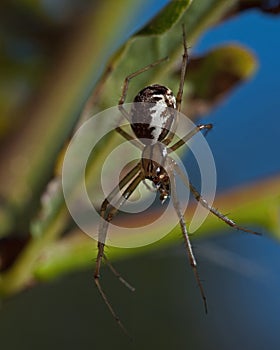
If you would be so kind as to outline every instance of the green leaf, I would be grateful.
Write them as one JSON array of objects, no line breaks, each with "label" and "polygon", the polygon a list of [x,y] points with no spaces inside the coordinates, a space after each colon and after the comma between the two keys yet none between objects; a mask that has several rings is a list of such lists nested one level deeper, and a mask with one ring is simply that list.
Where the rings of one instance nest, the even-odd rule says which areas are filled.
[{"label": "green leaf", "polygon": [[[107,68],[110,72],[109,78],[101,79],[102,90],[98,95],[95,106],[99,104],[100,110],[117,104],[119,98],[121,93],[121,87],[125,77],[139,69],[164,57],[168,56],[169,60],[154,68],[138,76],[131,81],[127,97],[126,102],[131,102],[136,93],[144,87],[153,83],[159,83],[167,86],[176,92],[178,88],[178,80],[172,79],[172,74],[175,66],[178,66],[182,55],[182,24],[185,25],[188,46],[192,47],[195,42],[205,29],[219,21],[235,4],[235,0],[224,1],[216,0],[202,1],[196,0],[192,2],[178,1],[173,1],[166,7],[161,12],[155,19],[127,42],[110,61]],[[170,15],[170,7],[177,6],[181,9],[180,17],[172,18],[172,25],[170,30],[164,32],[160,35],[153,35],[157,32],[155,27],[153,32],[151,23],[164,21],[165,16]],[[139,34],[147,31],[151,34],[143,36]],[[183,14],[182,10],[185,5],[186,9]]]},{"label": "green leaf", "polygon": [[[117,2],[113,0],[99,3],[98,11],[89,11],[85,19],[77,22],[76,33],[72,32],[72,38],[65,43],[56,59],[55,63],[46,74],[46,80],[41,82],[40,89],[30,102],[30,108],[17,111],[16,117],[20,116],[21,120],[25,121],[18,131],[16,136],[6,148],[1,150],[3,156],[2,163],[6,164],[9,158],[9,164],[4,171],[0,172],[0,192],[3,198],[0,215],[6,223],[4,227],[0,226],[0,234],[6,234],[3,229],[13,229],[18,223],[30,218],[39,202],[42,189],[52,175],[56,159],[64,143],[71,134],[85,100],[89,93],[101,74],[102,62],[106,62],[112,53],[115,44],[126,34],[127,26],[131,16],[137,12],[142,3],[123,0]],[[106,22],[106,30],[103,29]],[[68,40],[71,33],[69,31]]]},{"label": "green leaf", "polygon": [[178,21],[192,2],[192,0],[181,0],[179,1],[172,1],[168,4],[167,4],[165,8],[161,10],[159,14],[141,30],[135,35],[145,35],[156,35],[165,33],[168,30]]},{"label": "green leaf", "polygon": [[[192,58],[189,63],[187,77],[188,77],[189,89],[185,105],[187,106],[187,115],[194,119],[198,116],[208,113],[209,111],[238,85],[253,76],[258,66],[256,57],[247,49],[239,45],[225,45],[214,49],[200,57]],[[174,77],[179,78],[180,73],[178,70]]]},{"label": "green leaf", "polygon": [[[266,180],[241,188],[236,188],[228,192],[217,196],[215,200],[215,205],[225,213],[230,212],[232,218],[239,224],[245,227],[252,227],[261,233],[264,228],[273,234],[275,238],[280,239],[280,221],[279,217],[280,193],[280,176]],[[34,274],[38,280],[48,280],[70,271],[77,270],[86,267],[93,267],[93,263],[92,257],[96,255],[97,249],[93,240],[79,230],[73,230],[70,235],[65,237],[59,241],[48,246],[42,253],[45,259],[40,259],[34,270]],[[152,250],[172,244],[176,244],[181,238],[181,230],[178,225],[172,232],[156,243],[141,248],[127,249],[123,249],[111,247],[109,248],[110,259],[123,259],[127,257],[145,253]],[[206,235],[212,232],[218,233],[222,233],[226,230],[230,230],[238,234],[242,233],[230,228],[217,218],[209,214],[207,219],[194,235],[191,236],[192,240],[199,236]],[[186,218],[190,219],[193,206],[189,206]],[[159,223],[159,230],[164,230],[164,221],[161,226]],[[158,215],[155,211],[154,216]]]}]

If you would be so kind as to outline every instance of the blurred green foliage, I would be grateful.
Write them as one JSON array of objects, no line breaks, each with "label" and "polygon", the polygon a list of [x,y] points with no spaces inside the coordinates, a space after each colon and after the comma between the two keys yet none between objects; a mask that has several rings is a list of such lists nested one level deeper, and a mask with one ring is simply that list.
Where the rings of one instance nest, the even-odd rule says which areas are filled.
[{"label": "blurred green foliage", "polygon": [[[182,51],[181,23],[185,23],[188,43],[192,47],[201,34],[211,26],[241,10],[239,1],[201,0],[174,1],[168,5],[148,24],[124,43],[131,18],[135,18],[143,2],[125,0],[117,1],[110,0],[104,1],[72,1],[72,6],[64,7],[58,2],[51,3],[30,1],[12,2],[1,9],[2,42],[0,96],[0,140],[1,144],[0,203],[0,236],[4,237],[0,243],[0,255],[5,256],[0,262],[0,267],[3,271],[0,281],[0,294],[12,294],[23,288],[33,280],[50,278],[91,263],[94,252],[92,241],[74,227],[64,202],[60,182],[60,167],[66,145],[76,127],[95,112],[117,104],[123,80],[126,75],[162,57],[169,56],[169,61],[142,75],[133,82],[128,101],[143,86],[156,82],[167,85],[176,91],[178,83],[178,66]],[[188,113],[193,119],[211,109],[237,85],[251,76],[257,67],[256,59],[248,49],[237,46],[229,45],[215,49],[202,57],[191,59],[189,67],[185,99],[190,109]],[[263,220],[267,208],[262,208],[262,198],[258,197],[254,203],[246,204],[241,216],[241,223],[256,220],[277,230],[275,225]],[[93,189],[96,182],[95,170],[101,166],[103,157],[117,142],[113,136],[98,150],[89,166],[89,181]],[[126,256],[137,251],[112,250],[112,255]],[[209,221],[201,231],[206,232],[209,227],[217,225]],[[44,193],[49,199],[42,204],[40,200]],[[256,202],[262,209],[262,217],[256,209]],[[57,183],[56,191],[50,192],[50,186]],[[271,193],[264,190],[262,194],[270,197],[274,198]],[[212,89],[213,81],[218,82],[216,91]],[[235,208],[239,207],[241,200],[236,200]],[[273,186],[280,186],[278,181]]]}]

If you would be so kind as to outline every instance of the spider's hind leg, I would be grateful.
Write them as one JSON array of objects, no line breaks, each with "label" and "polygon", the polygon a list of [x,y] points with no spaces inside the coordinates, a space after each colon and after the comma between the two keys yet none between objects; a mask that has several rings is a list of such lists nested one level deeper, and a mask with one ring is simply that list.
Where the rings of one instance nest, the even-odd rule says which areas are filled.
[{"label": "spider's hind leg", "polygon": [[[118,212],[120,208],[126,201],[134,191],[142,179],[142,175],[140,171],[140,163],[138,163],[121,181],[113,190],[103,202],[101,206],[100,215],[102,219],[100,223],[98,237],[98,250],[94,275],[94,280],[98,290],[103,300],[107,306],[110,312],[122,330],[128,335],[128,333],[112,306],[107,297],[101,285],[100,280],[100,272],[102,260],[103,258],[106,261],[110,269],[113,273],[119,280],[121,282],[132,291],[134,291],[134,287],[131,286],[119,273],[113,266],[106,257],[104,253],[105,243],[109,225],[113,218]],[[115,200],[120,190],[127,185],[128,185],[121,195],[119,199]],[[113,204],[110,203],[113,201]]]},{"label": "spider's hind leg", "polygon": [[104,250],[105,244],[100,242],[98,242],[98,253],[96,261],[96,266],[94,274],[94,281],[97,288],[103,300],[104,301],[113,317],[125,334],[129,336],[128,332],[122,323],[120,319],[114,310],[105,293],[100,283],[100,270],[102,259],[104,256]]},{"label": "spider's hind leg", "polygon": [[184,241],[188,256],[190,265],[192,269],[198,286],[200,291],[201,297],[203,301],[205,312],[206,314],[208,311],[207,302],[206,297],[201,280],[198,273],[197,264],[192,247],[189,237],[185,220],[180,208],[180,204],[177,196],[176,189],[176,184],[174,175],[173,174],[170,176],[171,186],[171,195],[174,207],[178,216],[181,229],[183,235]]},{"label": "spider's hind leg", "polygon": [[[108,266],[115,276],[130,289],[132,290],[134,289],[129,283],[125,281],[112,265],[104,254],[104,250],[106,238],[110,222],[117,213],[122,204],[125,202],[136,187],[135,184],[135,180],[137,180],[137,185],[141,180],[139,175],[140,167],[140,162],[135,166],[134,166],[104,200],[101,206],[100,213],[101,219],[99,227],[98,238],[98,250],[96,262],[96,266],[94,276],[95,279],[99,279],[100,275],[100,271],[102,260],[103,259],[107,262]],[[118,194],[121,189],[130,183],[127,188],[119,199],[114,203],[114,201]],[[98,288],[100,291],[101,287]]]},{"label": "spider's hind leg", "polygon": [[203,198],[199,192],[188,179],[177,164],[174,165],[174,166],[177,173],[185,184],[190,190],[197,202],[199,202],[203,207],[207,209],[213,214],[224,222],[231,227],[237,230],[239,230],[253,234],[260,235],[262,235],[261,234],[255,231],[248,229],[237,224],[231,219],[213,207]]}]

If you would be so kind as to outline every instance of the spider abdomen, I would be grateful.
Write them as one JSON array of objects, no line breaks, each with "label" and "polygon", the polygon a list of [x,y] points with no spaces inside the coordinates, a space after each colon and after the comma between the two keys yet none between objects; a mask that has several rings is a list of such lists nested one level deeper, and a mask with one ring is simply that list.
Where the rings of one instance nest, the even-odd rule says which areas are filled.
[{"label": "spider abdomen", "polygon": [[131,112],[131,126],[137,138],[142,139],[141,141],[145,144],[152,144],[165,139],[169,132],[174,121],[176,109],[176,99],[171,90],[164,86],[156,84],[154,85],[148,86],[141,90],[135,97]]}]

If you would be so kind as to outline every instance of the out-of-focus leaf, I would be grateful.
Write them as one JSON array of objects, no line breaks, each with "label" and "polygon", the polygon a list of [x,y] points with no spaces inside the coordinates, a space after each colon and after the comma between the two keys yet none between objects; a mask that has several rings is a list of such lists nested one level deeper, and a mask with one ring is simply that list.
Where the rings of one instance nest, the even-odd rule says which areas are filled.
[{"label": "out-of-focus leaf", "polygon": [[[249,51],[245,48],[238,45],[226,45],[215,49],[199,57],[193,58],[189,62],[187,75],[189,85],[190,85],[186,103],[188,116],[192,118],[205,114],[222,99],[233,89],[241,83],[250,78],[255,72],[258,66],[256,57]],[[177,71],[175,76],[179,77],[180,72]]]},{"label": "out-of-focus leaf", "polygon": [[184,13],[190,4],[191,4],[192,0],[182,0],[178,1],[172,1],[164,7],[156,17],[152,21],[135,35],[154,35],[161,34],[165,32],[171,28],[180,18]]},{"label": "out-of-focus leaf", "polygon": [[[6,165],[5,171],[0,171],[0,194],[2,199],[0,211],[0,217],[3,217],[6,224],[0,227],[0,235],[4,234],[3,229],[12,228],[21,222],[28,221],[38,205],[42,189],[53,174],[53,169],[56,158],[65,141],[70,135],[86,97],[103,70],[102,62],[106,61],[112,52],[116,41],[123,35],[132,12],[136,11],[140,4],[125,0],[118,3],[111,0],[106,2],[98,2],[99,6],[91,9],[73,30],[76,34],[65,40],[61,54],[56,56],[56,63],[49,71],[45,80],[41,84],[40,91],[31,100],[30,107],[19,111],[17,117],[25,121],[17,134],[10,138],[6,147],[2,147],[0,157],[1,163]],[[104,32],[104,21],[108,23]],[[27,229],[27,223],[23,226]]]},{"label": "out-of-focus leaf", "polygon": [[[6,229],[12,230],[15,226],[21,224],[23,220],[30,221],[30,208],[37,205],[42,189],[52,174],[56,158],[66,139],[70,135],[86,97],[101,73],[104,63],[112,53],[118,40],[124,37],[131,15],[139,10],[140,2],[132,2],[127,0],[115,1],[109,0],[105,2],[98,2],[99,6],[88,12],[83,20],[79,19],[75,33],[65,41],[61,55],[57,57],[56,65],[50,71],[42,89],[27,113],[29,122],[25,124],[15,139],[10,140],[9,147],[2,149],[1,164],[5,164],[5,171],[0,172],[0,192],[1,198],[0,217],[5,221],[5,226],[1,225],[0,234],[7,234]],[[61,205],[55,207],[47,217],[51,220],[42,221],[42,230],[37,226],[35,231],[43,233],[38,237],[32,237],[16,261],[0,280],[0,290],[4,293],[11,293],[21,289],[28,279],[41,249],[55,239],[65,230],[69,216],[63,201],[62,190],[60,193]],[[107,23],[105,31],[103,25]]]},{"label": "out-of-focus leaf", "polygon": [[[230,192],[218,195],[215,201],[215,205],[219,208],[223,208],[223,212],[231,212],[233,216],[239,224],[248,227],[249,222],[257,230],[261,232],[264,229],[272,233],[276,239],[280,239],[280,219],[279,214],[280,198],[277,193],[280,193],[280,176],[258,182],[242,188],[236,188]],[[59,242],[51,244],[43,253],[44,259],[40,259],[38,263],[34,268],[34,273],[38,280],[48,280],[74,269],[79,269],[86,266],[93,266],[92,257],[96,248],[91,239],[78,230],[74,230],[70,235],[65,237]],[[176,227],[174,230],[157,243],[142,248],[128,249],[123,249],[110,247],[110,258],[116,259],[120,259],[128,256],[145,253],[150,250],[177,242],[181,235],[180,227]],[[224,232],[228,227],[220,220],[210,214],[207,219],[195,234],[194,236],[203,235],[209,232]],[[191,206],[187,211],[187,216],[191,217],[191,212],[195,209]],[[164,229],[164,222],[161,222],[163,226],[159,225],[159,229]]]},{"label": "out-of-focus leaf", "polygon": [[[156,35],[158,30],[149,23],[140,33],[145,32],[147,27],[150,35],[142,36],[135,34],[108,64],[113,68],[109,78],[105,82],[101,80],[103,85],[102,90],[96,103],[102,109],[116,105],[120,96],[122,84],[126,76],[147,65],[156,61],[161,58],[168,56],[169,58],[168,62],[164,62],[158,66],[149,70],[133,79],[130,84],[126,102],[131,102],[133,98],[143,87],[153,83],[157,83],[165,85],[169,87],[176,92],[178,88],[178,79],[173,77],[174,66],[179,64],[183,52],[182,41],[182,24],[185,25],[188,46],[193,46],[198,37],[208,27],[218,22],[229,11],[234,7],[236,0],[231,0],[224,2],[219,0],[199,1],[195,0],[191,4],[180,18],[179,22],[175,17],[172,28],[168,31],[161,35]],[[168,13],[169,9],[166,6],[158,20],[165,16],[165,9]],[[173,1],[175,3],[181,1]]]},{"label": "out-of-focus leaf", "polygon": [[62,185],[60,176],[56,176],[52,181],[50,181],[46,189],[41,198],[41,208],[36,218],[37,219],[32,220],[30,228],[30,232],[33,237],[39,237],[43,233],[46,226],[61,206],[64,206],[64,201],[62,197]]}]

